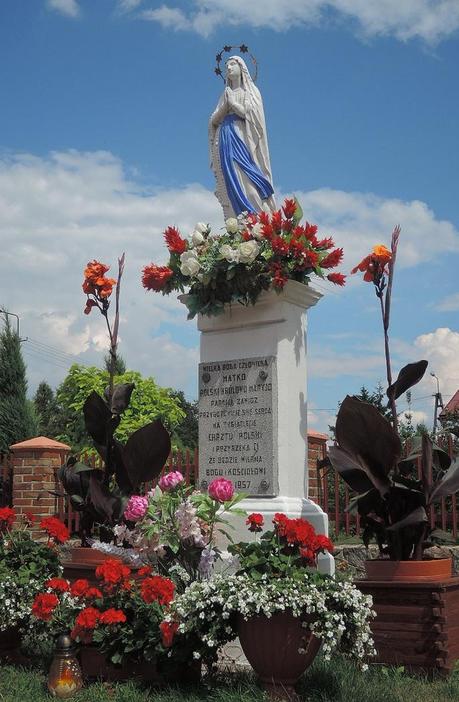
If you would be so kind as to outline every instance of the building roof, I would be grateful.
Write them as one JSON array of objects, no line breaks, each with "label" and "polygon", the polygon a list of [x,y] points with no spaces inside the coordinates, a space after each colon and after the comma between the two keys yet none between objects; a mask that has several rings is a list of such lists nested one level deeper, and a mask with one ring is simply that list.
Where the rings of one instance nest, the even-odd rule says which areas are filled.
[{"label": "building roof", "polygon": [[10,448],[12,450],[22,449],[27,450],[57,450],[55,449],[70,451],[70,448],[67,444],[42,436],[37,437],[13,444]]},{"label": "building roof", "polygon": [[443,409],[440,416],[457,411],[458,409],[459,411],[459,388]]},{"label": "building roof", "polygon": [[307,432],[307,436],[311,438],[315,438],[324,440],[328,440],[330,438],[327,434],[318,432],[314,430],[308,430]]}]

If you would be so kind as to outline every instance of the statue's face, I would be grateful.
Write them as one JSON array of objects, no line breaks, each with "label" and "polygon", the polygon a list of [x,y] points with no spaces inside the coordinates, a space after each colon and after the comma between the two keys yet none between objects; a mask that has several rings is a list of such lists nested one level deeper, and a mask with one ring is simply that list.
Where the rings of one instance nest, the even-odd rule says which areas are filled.
[{"label": "statue's face", "polygon": [[241,75],[241,69],[240,65],[237,60],[233,59],[229,59],[226,63],[226,65],[227,77],[231,79],[231,78],[240,77]]}]

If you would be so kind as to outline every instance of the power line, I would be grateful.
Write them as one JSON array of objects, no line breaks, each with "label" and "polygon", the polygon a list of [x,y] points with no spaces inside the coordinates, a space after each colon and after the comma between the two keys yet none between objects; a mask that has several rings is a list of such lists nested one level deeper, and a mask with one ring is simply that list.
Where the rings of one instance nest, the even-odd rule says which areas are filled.
[{"label": "power line", "polygon": [[56,358],[49,356],[41,355],[37,350],[30,348],[26,348],[28,349],[24,349],[24,353],[29,357],[32,353],[32,358],[39,359],[57,367],[63,368],[63,369],[67,370],[69,366],[62,361]]},{"label": "power line", "polygon": [[75,358],[75,354],[70,354],[58,348],[44,343],[30,337],[28,339],[32,344],[49,351],[64,357],[71,359]]}]

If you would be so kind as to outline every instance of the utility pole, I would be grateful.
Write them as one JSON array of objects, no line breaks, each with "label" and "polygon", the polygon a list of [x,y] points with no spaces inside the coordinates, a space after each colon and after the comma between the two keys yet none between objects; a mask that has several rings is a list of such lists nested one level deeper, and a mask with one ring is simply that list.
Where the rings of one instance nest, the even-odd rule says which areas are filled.
[{"label": "utility pole", "polygon": [[16,319],[16,333],[21,343],[28,340],[28,338],[21,339],[20,334],[20,319],[18,315],[2,309],[0,309],[0,314],[4,315],[7,321],[9,317],[15,317]]},{"label": "utility pole", "polygon": [[435,436],[436,434],[438,418],[438,412],[439,408],[443,409],[444,407],[442,396],[440,392],[439,384],[439,380],[437,376],[436,376],[434,372],[430,372],[431,376],[436,379],[437,387],[437,392],[433,396],[435,399],[434,409],[433,426],[433,435]]}]

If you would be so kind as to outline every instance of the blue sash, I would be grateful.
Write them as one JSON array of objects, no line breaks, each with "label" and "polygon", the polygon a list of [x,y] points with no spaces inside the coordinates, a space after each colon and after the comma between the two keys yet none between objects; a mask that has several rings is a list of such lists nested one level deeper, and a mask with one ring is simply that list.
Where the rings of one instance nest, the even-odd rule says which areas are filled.
[{"label": "blue sash", "polygon": [[237,172],[234,164],[236,163],[256,187],[262,199],[268,199],[273,193],[273,187],[253,160],[249,150],[237,133],[234,124],[239,117],[235,114],[230,114],[225,117],[220,126],[219,141],[219,150],[221,165],[230,202],[236,215],[244,211],[251,212],[257,211],[247,198],[239,181]]}]

